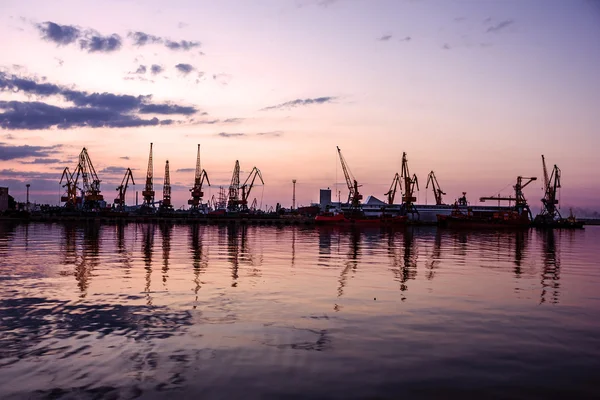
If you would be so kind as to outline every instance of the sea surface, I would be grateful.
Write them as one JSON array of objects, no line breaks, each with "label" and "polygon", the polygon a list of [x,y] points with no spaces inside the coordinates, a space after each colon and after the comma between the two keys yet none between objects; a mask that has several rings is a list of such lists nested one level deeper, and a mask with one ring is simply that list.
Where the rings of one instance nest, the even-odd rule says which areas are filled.
[{"label": "sea surface", "polygon": [[126,399],[130,398],[265,399],[286,398],[361,399],[478,398],[569,399],[600,398],[600,226],[574,231],[468,232],[416,227],[398,231],[299,227],[156,225],[13,224],[1,223],[0,228],[0,399]]}]

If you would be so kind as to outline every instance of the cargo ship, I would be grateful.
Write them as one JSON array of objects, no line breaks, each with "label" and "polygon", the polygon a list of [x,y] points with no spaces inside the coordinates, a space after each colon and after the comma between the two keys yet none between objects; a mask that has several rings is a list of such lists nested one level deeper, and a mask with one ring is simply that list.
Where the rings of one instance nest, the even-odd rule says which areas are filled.
[{"label": "cargo ship", "polygon": [[[504,228],[529,228],[532,220],[532,215],[530,209],[523,193],[523,189],[532,182],[536,180],[536,177],[526,177],[518,176],[516,184],[513,187],[515,191],[515,196],[497,196],[481,197],[479,201],[484,202],[488,200],[499,201],[509,201],[509,206],[507,209],[490,212],[485,211],[476,211],[469,207],[466,213],[458,207],[454,208],[449,216],[445,215],[438,215],[438,224],[441,226],[455,228],[491,228],[495,229]],[[514,207],[510,206],[510,202],[514,202]]]},{"label": "cargo ship", "polygon": [[[406,215],[408,222],[428,224],[436,224],[438,221],[438,215],[450,216],[456,208],[466,215],[469,211],[475,215],[488,215],[497,212],[508,212],[514,209],[514,207],[498,205],[470,205],[467,201],[464,192],[463,195],[455,204],[411,204],[412,212],[406,212],[406,207],[401,204],[396,204],[390,205],[380,200],[373,196],[369,196],[366,202],[360,205],[362,212],[369,217],[378,217],[384,214],[387,214],[395,216]],[[343,210],[347,209],[345,205],[341,205],[339,209]]]},{"label": "cargo ship", "polygon": [[469,208],[466,213],[457,208],[452,211],[450,215],[437,215],[438,225],[442,227],[464,229],[479,229],[483,228],[496,229],[503,229],[528,228],[531,223],[528,210],[524,209],[519,210],[514,208],[508,210],[489,212],[490,211],[480,212],[475,212]]},{"label": "cargo ship", "polygon": [[360,210],[332,211],[322,213],[316,216],[314,220],[316,224],[323,225],[345,225],[368,226],[401,226],[405,225],[408,219],[406,216],[397,215],[393,215],[382,213],[378,215],[367,215]]}]

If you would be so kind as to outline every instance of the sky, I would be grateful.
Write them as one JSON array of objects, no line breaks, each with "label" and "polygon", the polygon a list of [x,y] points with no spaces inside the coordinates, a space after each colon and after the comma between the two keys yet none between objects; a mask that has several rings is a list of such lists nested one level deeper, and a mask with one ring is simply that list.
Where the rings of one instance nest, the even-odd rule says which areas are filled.
[{"label": "sky", "polygon": [[347,191],[335,146],[339,146],[363,193],[384,199],[395,173],[400,171],[403,151],[407,153],[410,171],[419,178],[418,203],[434,203],[432,188],[425,189],[428,172],[433,170],[450,204],[464,192],[474,205],[481,196],[510,193],[518,175],[539,177],[524,192],[532,206],[542,197],[542,153],[550,168],[556,163],[562,170],[561,204],[600,211],[599,107],[600,99],[600,1],[594,0],[350,0],[96,1],[4,1],[0,2],[0,181],[18,200],[24,200],[25,184],[31,183],[31,201],[59,204],[61,172],[67,166],[73,171],[82,148],[86,147],[101,180],[102,192],[110,203],[127,167],[132,168],[136,185],[128,190],[127,203],[134,203],[134,191],[143,191],[150,143],[154,143],[154,188],[161,198],[165,160],[169,160],[174,207],[186,205],[194,178],[197,144],[201,144],[201,162],[211,181],[204,200],[218,194],[218,186],[228,186],[236,159],[240,162],[243,181],[254,166],[261,170],[265,185],[255,187],[251,195],[264,208],[280,203],[288,208],[292,201],[292,180],[296,178],[296,205],[306,205],[318,200],[320,187],[337,189],[345,200]]}]

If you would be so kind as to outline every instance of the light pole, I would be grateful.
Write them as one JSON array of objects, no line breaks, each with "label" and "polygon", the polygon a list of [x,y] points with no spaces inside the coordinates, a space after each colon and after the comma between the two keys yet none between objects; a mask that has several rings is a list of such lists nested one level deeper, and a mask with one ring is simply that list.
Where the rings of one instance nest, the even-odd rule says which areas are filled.
[{"label": "light pole", "polygon": [[26,196],[26,210],[29,211],[29,192],[30,184],[26,184],[26,191],[27,189]]},{"label": "light pole", "polygon": [[292,180],[293,184],[293,197],[292,210],[296,209],[295,208],[295,191],[296,183],[296,179],[294,179]]}]

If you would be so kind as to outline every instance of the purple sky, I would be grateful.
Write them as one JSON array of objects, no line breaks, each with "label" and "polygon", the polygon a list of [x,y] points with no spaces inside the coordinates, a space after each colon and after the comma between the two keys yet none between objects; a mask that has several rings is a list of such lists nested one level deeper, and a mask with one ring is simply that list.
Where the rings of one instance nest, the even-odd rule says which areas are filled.
[{"label": "purple sky", "polygon": [[[137,1],[36,1],[28,2],[4,0],[0,6],[0,142],[0,186],[9,186],[12,194],[22,199],[26,181],[31,183],[33,200],[58,203],[60,171],[66,166],[73,168],[80,149],[86,146],[102,180],[102,191],[111,199],[126,167],[133,168],[138,190],[142,190],[150,141],[155,143],[155,189],[161,193],[164,162],[169,158],[175,206],[186,204],[193,178],[197,142],[202,145],[202,163],[214,185],[228,185],[236,158],[246,173],[255,165],[262,170],[266,185],[254,191],[262,205],[291,204],[291,179],[297,179],[297,202],[305,205],[318,199],[318,188],[337,186],[346,197],[335,146],[339,146],[364,192],[382,198],[399,167],[403,150],[408,153],[411,171],[417,174],[422,184],[418,202],[433,202],[433,194],[425,191],[427,173],[434,169],[450,203],[466,190],[472,202],[482,195],[509,194],[517,175],[542,177],[540,154],[563,170],[561,203],[600,210],[598,108],[600,101],[600,2],[583,0],[471,1],[432,0],[380,1],[375,0]],[[525,191],[533,206],[541,196],[541,179]],[[213,186],[207,197],[219,191]]]}]

